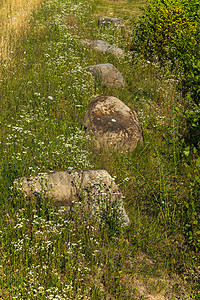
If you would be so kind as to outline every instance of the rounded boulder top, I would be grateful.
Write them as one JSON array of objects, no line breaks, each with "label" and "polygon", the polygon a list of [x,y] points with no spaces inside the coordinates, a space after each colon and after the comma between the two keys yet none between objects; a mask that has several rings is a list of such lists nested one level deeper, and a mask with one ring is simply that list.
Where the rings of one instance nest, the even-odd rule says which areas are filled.
[{"label": "rounded boulder top", "polygon": [[143,138],[142,127],[139,119],[136,112],[116,97],[110,96],[100,95],[91,101],[87,108],[83,123],[83,125],[87,132],[91,134],[95,137],[95,142],[98,147],[103,144],[116,149],[132,150],[136,148],[137,144],[143,142]]},{"label": "rounded boulder top", "polygon": [[125,82],[123,77],[121,73],[117,70],[115,66],[109,63],[105,63],[105,64],[92,65],[87,67],[87,71],[91,73],[94,77],[100,80],[101,84],[107,87],[112,88],[122,88],[125,86]]}]

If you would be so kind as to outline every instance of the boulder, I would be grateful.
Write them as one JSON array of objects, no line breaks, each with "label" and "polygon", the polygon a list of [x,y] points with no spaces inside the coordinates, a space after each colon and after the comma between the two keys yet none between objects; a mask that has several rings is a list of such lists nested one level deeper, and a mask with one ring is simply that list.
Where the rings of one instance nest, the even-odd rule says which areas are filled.
[{"label": "boulder", "polygon": [[102,145],[106,146],[111,147],[115,150],[121,149],[128,150],[134,150],[139,142],[142,144],[143,140],[142,126],[138,117],[135,111],[126,105],[119,99],[111,96],[100,95],[91,101],[87,108],[84,119],[83,125],[87,133],[93,136],[96,145],[99,147]]},{"label": "boulder", "polygon": [[79,40],[81,41],[79,42],[85,46],[97,51],[114,55],[114,56],[123,57],[124,57],[124,51],[121,49],[115,46],[110,45],[109,43],[103,40],[92,40],[86,39],[84,40]]},{"label": "boulder", "polygon": [[99,27],[106,26],[120,27],[124,27],[125,25],[122,19],[118,18],[114,18],[105,16],[101,17],[98,20],[98,25]]},{"label": "boulder", "polygon": [[14,180],[14,186],[22,191],[27,197],[36,196],[43,196],[44,198],[53,199],[56,204],[70,206],[74,202],[84,202],[85,207],[93,214],[97,213],[100,218],[103,211],[105,211],[106,207],[112,205],[112,209],[121,214],[124,225],[129,223],[129,219],[124,208],[121,194],[116,184],[106,170],[70,170],[64,171],[39,174],[28,178],[24,177]]},{"label": "boulder", "polygon": [[120,72],[111,64],[109,63],[105,63],[107,64],[101,64],[89,66],[87,67],[87,71],[100,80],[102,84],[103,85],[107,87],[121,88],[124,87],[125,83],[124,79]]}]

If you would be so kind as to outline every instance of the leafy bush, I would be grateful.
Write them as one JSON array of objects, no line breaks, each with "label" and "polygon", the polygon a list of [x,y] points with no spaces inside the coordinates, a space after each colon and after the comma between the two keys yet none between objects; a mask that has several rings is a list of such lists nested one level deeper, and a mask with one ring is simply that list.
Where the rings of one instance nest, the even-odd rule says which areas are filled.
[{"label": "leafy bush", "polygon": [[200,0],[151,0],[144,10],[144,15],[140,20],[138,25],[135,30],[134,44],[135,44],[137,50],[145,55],[148,59],[156,56],[162,64],[163,63],[170,60],[172,68],[177,68],[177,65],[183,69],[183,77],[184,89],[186,92],[190,92],[193,98],[196,103],[200,101],[200,85],[198,72],[200,63],[200,46],[199,42],[200,34]]},{"label": "leafy bush", "polygon": [[146,59],[151,60],[157,59],[163,66],[170,66],[171,71],[176,71],[179,76],[183,94],[186,98],[186,103],[184,112],[176,108],[181,115],[182,121],[184,120],[185,128],[182,132],[182,141],[180,144],[183,150],[183,161],[187,168],[189,197],[186,202],[186,209],[185,230],[188,244],[197,251],[199,251],[200,242],[199,237],[200,232],[198,212],[199,210],[200,164],[199,148],[200,134],[200,112],[199,108],[200,102],[200,18],[200,0],[150,0],[150,2],[144,9],[144,14],[140,19],[138,25],[135,29],[134,42],[137,52],[141,53]]}]

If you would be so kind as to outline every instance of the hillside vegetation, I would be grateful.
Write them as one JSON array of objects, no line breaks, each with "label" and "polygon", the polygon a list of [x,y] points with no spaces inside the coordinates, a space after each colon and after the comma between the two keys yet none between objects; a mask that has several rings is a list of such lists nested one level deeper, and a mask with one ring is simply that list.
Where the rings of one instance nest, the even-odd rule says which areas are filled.
[{"label": "hillside vegetation", "polygon": [[[161,299],[200,299],[200,278],[199,255],[200,244],[199,205],[200,164],[199,145],[199,53],[194,51],[199,47],[199,1],[164,1],[154,0],[147,4],[143,1],[125,0],[121,1],[93,0],[45,0],[31,13],[25,25],[21,25],[18,34],[8,31],[4,38],[7,42],[6,51],[2,51],[0,62],[0,257],[0,299],[95,299]],[[126,210],[131,222],[127,227],[122,226],[120,219],[105,218],[99,225],[91,218],[81,202],[76,204],[76,211],[56,206],[42,197],[28,199],[13,186],[14,179],[44,172],[72,169],[106,169],[114,179],[123,195]],[[143,125],[144,144],[133,151],[109,151],[103,148],[97,150],[82,128],[82,123],[87,106],[95,96],[101,94],[115,96],[136,111]],[[125,78],[126,85],[124,89],[105,88],[85,70],[90,65],[109,62],[113,64]],[[110,54],[98,53],[82,45],[79,39],[102,39],[124,50],[124,57],[117,57]],[[125,21],[126,28],[98,27],[97,20],[100,16],[120,17]],[[138,10],[139,5],[146,8],[142,11]],[[169,28],[176,28],[171,35]],[[170,8],[177,13],[170,14]],[[0,1],[0,8],[5,3]]]}]

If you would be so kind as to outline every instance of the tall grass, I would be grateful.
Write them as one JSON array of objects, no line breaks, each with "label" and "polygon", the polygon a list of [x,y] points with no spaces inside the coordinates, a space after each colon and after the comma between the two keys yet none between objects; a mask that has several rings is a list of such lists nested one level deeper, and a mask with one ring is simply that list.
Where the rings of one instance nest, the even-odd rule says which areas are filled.
[{"label": "tall grass", "polygon": [[[152,63],[135,54],[134,61],[129,53],[125,53],[124,59],[94,52],[80,44],[79,39],[86,38],[103,39],[127,50],[127,39],[111,28],[98,28],[94,14],[97,9],[96,2],[89,0],[78,2],[74,0],[47,0],[31,16],[29,24],[31,31],[25,30],[16,41],[8,61],[2,61],[0,65],[2,77],[0,83],[0,238],[0,297],[4,299],[141,299],[155,296],[170,299],[198,299],[199,292],[198,279],[198,252],[187,243],[186,231],[184,226],[187,212],[188,190],[185,165],[181,165],[178,148],[178,130],[181,125],[177,116],[175,107],[182,109],[184,100],[176,87],[179,79],[175,74],[170,73],[168,68],[161,68],[158,62]],[[55,170],[80,169],[86,168],[104,168],[114,177],[125,197],[124,201],[131,223],[127,228],[117,226],[121,223],[106,218],[99,224],[89,216],[82,203],[76,203],[74,208],[67,210],[63,207],[57,207],[51,202],[41,197],[28,199],[13,187],[14,178]],[[104,149],[96,150],[81,128],[82,122],[87,106],[96,94],[108,94],[118,97],[137,111],[143,125],[145,144],[132,152],[109,152]],[[86,70],[87,66],[105,62],[113,63],[125,77],[126,87],[122,90],[108,89],[95,82]]]},{"label": "tall grass", "polygon": [[11,51],[14,49],[16,40],[17,40],[19,34],[23,31],[27,31],[28,26],[27,24],[30,18],[31,12],[42,3],[42,0],[8,0],[4,1],[0,1],[0,5],[0,59],[3,60],[8,58]]}]

